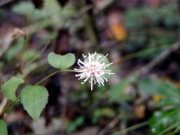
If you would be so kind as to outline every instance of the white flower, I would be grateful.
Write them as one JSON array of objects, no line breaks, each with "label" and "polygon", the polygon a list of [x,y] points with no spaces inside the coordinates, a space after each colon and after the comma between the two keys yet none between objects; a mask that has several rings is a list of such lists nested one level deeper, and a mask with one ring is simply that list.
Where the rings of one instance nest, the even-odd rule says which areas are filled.
[{"label": "white flower", "polygon": [[108,54],[105,56],[98,54],[95,52],[94,54],[90,54],[89,52],[88,56],[84,55],[83,54],[84,62],[79,59],[77,63],[80,67],[79,69],[73,69],[77,72],[80,72],[74,76],[79,77],[78,81],[79,80],[83,79],[82,85],[83,84],[89,80],[89,81],[91,85],[91,90],[93,90],[93,84],[99,83],[99,86],[104,85],[104,82],[109,80],[105,77],[108,75],[110,75],[115,74],[110,71],[112,70],[107,70],[107,68],[113,63],[108,63],[107,65],[107,58],[106,58]]}]

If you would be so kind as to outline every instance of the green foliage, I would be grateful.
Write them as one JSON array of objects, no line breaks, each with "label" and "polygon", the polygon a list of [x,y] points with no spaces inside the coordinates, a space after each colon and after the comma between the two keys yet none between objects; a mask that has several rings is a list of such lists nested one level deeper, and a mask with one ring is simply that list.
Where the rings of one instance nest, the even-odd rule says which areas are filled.
[{"label": "green foliage", "polygon": [[56,0],[50,0],[52,1],[46,0],[44,0],[44,5],[42,9],[35,9],[34,4],[33,6],[32,2],[27,1],[25,2],[21,2],[13,7],[13,11],[18,14],[24,15],[30,19],[33,22],[37,24],[39,28],[50,26],[52,26],[56,28],[58,28],[62,26],[67,25],[67,23],[65,20],[68,18],[75,16],[77,13],[76,9],[72,5],[68,4],[64,7],[62,9],[57,2]]},{"label": "green foliage", "polygon": [[121,81],[117,84],[112,87],[109,91],[110,95],[109,99],[111,102],[114,101],[120,103],[125,102],[134,98],[134,95],[130,94],[125,92],[125,90],[130,84],[129,80],[123,80]]},{"label": "green foliage", "polygon": [[172,83],[168,82],[163,82],[162,80],[147,78],[146,78],[142,80],[138,83],[139,90],[141,90],[147,93],[152,95],[154,94],[158,94],[164,96],[166,98],[173,98],[180,99],[180,93],[179,91]]},{"label": "green foliage", "polygon": [[148,7],[137,8],[133,9],[133,8],[127,11],[125,17],[126,23],[129,28],[133,28],[135,29],[139,28],[143,28],[147,23],[151,25],[156,25],[160,22],[164,21],[165,26],[168,27],[172,27],[172,26],[177,24],[179,18],[177,12],[178,12],[177,8],[178,9],[176,4],[170,4],[165,6],[159,7]]},{"label": "green foliage", "polygon": [[58,55],[52,52],[48,55],[48,63],[55,68],[60,69],[66,69],[72,66],[75,62],[75,58],[74,54],[69,53],[65,55]]},{"label": "green foliage", "polygon": [[15,59],[18,55],[22,53],[23,46],[24,42],[24,39],[23,38],[19,38],[14,45],[10,47],[7,51],[5,55],[5,59],[8,61],[11,61]]},{"label": "green foliage", "polygon": [[29,16],[34,14],[31,13],[34,13],[34,7],[32,3],[28,1],[29,2],[22,2],[19,4],[14,6],[13,11],[16,13]]},{"label": "green foliage", "polygon": [[12,101],[16,99],[17,98],[16,95],[16,91],[19,85],[25,82],[23,81],[25,80],[15,77],[13,77],[10,79],[2,85],[2,92],[6,98],[7,97],[9,100],[13,100]]},{"label": "green foliage", "polygon": [[154,112],[153,116],[150,118],[148,122],[151,128],[151,131],[153,135],[164,135],[165,133],[167,134],[168,132],[174,134],[175,132],[179,132],[180,130],[180,125],[179,127],[180,121],[179,123],[180,117],[180,110],[178,109],[174,109],[176,110],[162,111],[158,111]]},{"label": "green foliage", "polygon": [[97,123],[99,119],[99,118],[103,117],[108,118],[112,118],[116,116],[116,115],[115,111],[111,108],[107,107],[103,108],[100,108],[96,109],[93,113],[93,120],[91,120],[95,123]]},{"label": "green foliage", "polygon": [[8,135],[7,127],[6,123],[2,120],[0,120],[0,135]]},{"label": "green foliage", "polygon": [[[178,28],[179,24],[178,8],[176,2],[171,2],[173,3],[166,4],[162,6],[156,6],[158,7],[150,6],[146,6],[135,8],[131,8],[127,10],[128,11],[124,13],[125,22],[126,26],[128,29],[128,38],[126,42],[126,46],[123,48],[126,50],[130,53],[133,53],[142,50],[140,49],[150,50],[146,55],[146,53],[142,51],[142,55],[141,54],[139,54],[144,57],[138,58],[140,60],[150,60],[156,57],[160,52],[161,54],[160,46],[162,45],[166,45],[170,47],[174,42],[176,42],[178,35],[178,30],[175,29]],[[154,49],[156,50],[151,50]]]},{"label": "green foliage", "polygon": [[[179,127],[180,121],[179,123],[180,117],[180,112],[179,108],[180,104],[180,93],[179,91],[172,83],[168,82],[163,82],[162,80],[156,79],[146,78],[139,82],[138,86],[139,88],[139,90],[141,90],[151,95],[159,95],[161,96],[161,100],[160,101],[156,103],[156,107],[162,108],[162,110],[156,111],[154,112],[152,117],[150,118],[148,123],[151,128],[151,130],[152,134],[157,135],[157,134],[162,135],[166,132],[169,132],[174,134],[174,132],[180,131],[180,125]],[[165,110],[166,106],[168,108]]]},{"label": "green foliage", "polygon": [[76,15],[76,11],[77,12],[75,8],[70,4],[68,4],[63,8],[61,16],[62,15],[64,18],[68,18],[73,16]]},{"label": "green foliage", "polygon": [[22,54],[22,56],[23,60],[27,61],[31,60],[36,56],[38,56],[38,52],[34,50],[28,49],[29,50],[25,51],[26,52]]},{"label": "green foliage", "polygon": [[84,117],[80,116],[75,119],[76,120],[70,121],[68,123],[68,129],[66,129],[70,132],[73,132],[75,130],[84,123]]},{"label": "green foliage", "polygon": [[21,103],[22,103],[24,108],[32,118],[36,121],[37,121],[42,111],[45,107],[46,103],[47,105],[48,97],[48,93],[45,87],[41,86],[28,86],[24,88],[21,93]]}]

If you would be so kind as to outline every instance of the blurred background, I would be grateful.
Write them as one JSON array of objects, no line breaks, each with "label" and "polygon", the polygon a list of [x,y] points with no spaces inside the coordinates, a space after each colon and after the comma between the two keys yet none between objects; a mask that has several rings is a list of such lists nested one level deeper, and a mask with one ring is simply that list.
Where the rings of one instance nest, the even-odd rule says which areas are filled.
[{"label": "blurred background", "polygon": [[[9,109],[3,116],[8,125],[9,135],[114,135],[157,135],[159,134],[178,135],[180,131],[180,50],[180,0],[79,0],[0,0],[0,83],[2,84],[14,75],[21,74],[27,82],[18,89],[17,96],[23,87],[28,84],[34,84],[56,70],[47,63],[47,55],[53,51],[57,54],[63,55],[70,52],[75,54],[77,59],[82,59],[82,54],[98,52],[108,56],[109,61],[113,63],[113,72],[115,73],[104,86],[100,87],[95,85],[91,92],[89,83],[82,85],[76,78],[74,73],[60,73],[46,80],[42,84],[48,89],[49,95],[48,103],[41,116],[38,122],[34,122],[23,109],[22,105],[17,103]],[[3,94],[0,91],[0,110],[4,100]],[[76,63],[72,68],[77,67]]]}]

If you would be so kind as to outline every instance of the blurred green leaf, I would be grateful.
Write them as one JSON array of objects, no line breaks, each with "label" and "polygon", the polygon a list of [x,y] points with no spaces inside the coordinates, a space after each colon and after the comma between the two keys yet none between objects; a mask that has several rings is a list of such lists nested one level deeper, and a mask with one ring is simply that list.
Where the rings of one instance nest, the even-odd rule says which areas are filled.
[{"label": "blurred green leaf", "polygon": [[74,54],[70,53],[69,53],[65,55],[60,55],[56,54],[53,52],[51,52],[48,56],[48,63],[55,68],[60,69],[65,69],[71,67],[75,62],[75,58]]},{"label": "blurred green leaf", "polygon": [[[178,108],[177,110],[163,111],[158,111],[154,112],[153,116],[149,119],[148,124],[150,125],[152,134],[155,135],[159,134],[160,133],[168,128],[172,125],[178,122],[179,122],[180,118],[180,111]],[[177,125],[170,130],[170,133],[172,133],[173,128],[174,130],[178,127],[180,127],[179,124]]]},{"label": "blurred green leaf", "polygon": [[139,90],[140,90],[152,95],[154,94],[158,94],[163,96],[166,97],[175,98],[180,99],[180,93],[179,91],[172,83],[168,82],[163,82],[162,80],[147,78],[144,79],[140,81],[139,80],[138,86]]},{"label": "blurred green leaf", "polygon": [[7,97],[9,100],[13,100],[12,101],[16,99],[17,98],[16,95],[16,91],[19,85],[25,82],[23,81],[25,80],[15,77],[13,77],[10,79],[2,85],[2,92],[6,98]]},{"label": "blurred green leaf", "polygon": [[141,90],[147,93],[152,95],[153,94],[158,94],[158,90],[160,86],[160,84],[155,80],[150,79],[152,78],[146,78],[142,80],[138,83],[138,87],[140,91]]},{"label": "blurred green leaf", "polygon": [[0,135],[8,135],[8,132],[6,123],[2,120],[0,120]]},{"label": "blurred green leaf", "polygon": [[122,80],[121,82],[113,86],[109,91],[110,95],[109,96],[109,100],[111,101],[115,101],[120,103],[123,102],[127,101],[133,98],[134,96],[131,94],[126,93],[128,94],[125,93],[125,87],[126,89],[129,84],[130,84],[129,81],[125,80]]},{"label": "blurred green leaf", "polygon": [[28,61],[34,58],[34,57],[38,55],[38,52],[37,51],[28,49],[25,53],[24,52],[22,56],[23,60]]},{"label": "blurred green leaf", "polygon": [[5,55],[5,59],[8,61],[11,61],[15,59],[15,57],[19,55],[19,53],[20,55],[23,48],[24,40],[23,38],[19,38],[15,44],[16,45],[11,46],[7,51]]},{"label": "blurred green leaf", "polygon": [[33,119],[33,120],[37,121],[42,111],[45,107],[48,101],[48,95],[49,95],[45,87],[41,86],[28,86],[24,88],[21,93],[21,103],[22,103],[24,108]]},{"label": "blurred green leaf", "polygon": [[93,118],[94,120],[92,121],[97,122],[100,117],[112,118],[116,116],[116,115],[115,111],[111,108],[106,107],[104,108],[100,108],[96,109],[93,113]]},{"label": "blurred green leaf", "polygon": [[30,1],[25,1],[27,2],[22,2],[18,4],[13,7],[13,11],[16,13],[26,15],[32,15],[34,13],[34,9],[35,9],[33,5]]},{"label": "blurred green leaf", "polygon": [[145,27],[147,21],[151,22],[149,24],[152,26],[158,25],[158,23],[163,21],[165,26],[168,27],[173,27],[173,25],[176,25],[178,21],[178,16],[177,12],[178,12],[177,4],[173,3],[172,4],[168,4],[164,6],[160,7],[149,7],[133,8],[128,10],[125,14],[125,20],[128,28],[135,29],[139,29]]},{"label": "blurred green leaf", "polygon": [[74,6],[70,4],[68,4],[63,8],[62,13],[63,16],[69,18],[67,17],[71,17],[77,14],[77,12]]},{"label": "blurred green leaf", "polygon": [[73,120],[69,121],[68,126],[68,131],[71,132],[72,132],[77,129],[77,127],[81,126],[84,122],[84,117],[81,116],[77,117],[75,120],[71,121]]}]

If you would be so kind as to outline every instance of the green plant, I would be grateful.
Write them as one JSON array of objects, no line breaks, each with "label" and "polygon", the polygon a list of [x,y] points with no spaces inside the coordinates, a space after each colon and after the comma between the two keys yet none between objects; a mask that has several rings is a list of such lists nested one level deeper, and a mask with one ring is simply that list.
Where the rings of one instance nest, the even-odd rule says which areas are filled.
[{"label": "green plant", "polygon": [[139,89],[151,95],[157,95],[161,97],[160,100],[161,101],[156,102],[156,108],[158,108],[158,110],[154,112],[150,119],[148,121],[148,125],[150,126],[151,130],[150,130],[152,134],[157,135],[162,135],[166,133],[174,134],[180,131],[179,123],[180,117],[180,112],[179,108],[180,102],[180,92],[173,84],[169,82],[165,82],[159,79],[156,79],[146,78],[142,80],[138,83],[138,85]]},{"label": "green plant", "polygon": [[[74,70],[68,70],[67,68],[71,67],[75,62],[75,58],[74,54],[69,53],[65,55],[58,55],[52,52],[48,56],[48,63],[52,66],[58,70],[52,73],[33,85],[28,85],[23,88],[19,96],[17,98],[16,94],[17,88],[23,83],[25,83],[24,79],[14,76],[12,77],[1,86],[2,92],[3,94],[11,103],[6,106],[0,113],[1,116],[10,106],[12,106],[15,102],[19,101],[21,102],[25,110],[26,110],[33,120],[37,121],[42,111],[45,107],[48,101],[48,92],[45,87],[40,85],[43,81],[59,72],[77,72]],[[7,131],[5,123],[1,120],[0,123],[2,126],[3,135],[7,135]],[[83,118],[79,119],[78,117],[77,121],[74,121],[76,126],[79,126],[82,122],[83,124]],[[83,72],[88,74],[86,67],[80,67]],[[95,64],[89,59],[85,62],[89,62],[89,64]],[[76,127],[69,126],[70,130],[72,130]],[[92,58],[96,59],[99,59],[99,55]],[[102,68],[98,67],[99,68],[98,72],[100,72]],[[108,59],[102,55],[101,54],[101,58],[103,56],[104,59]],[[95,76],[93,75],[95,74],[90,74],[91,77]],[[104,70],[107,67],[103,67]],[[104,60],[102,61],[102,65]],[[95,72],[93,69],[93,73]],[[100,77],[102,76],[97,76]]]}]

